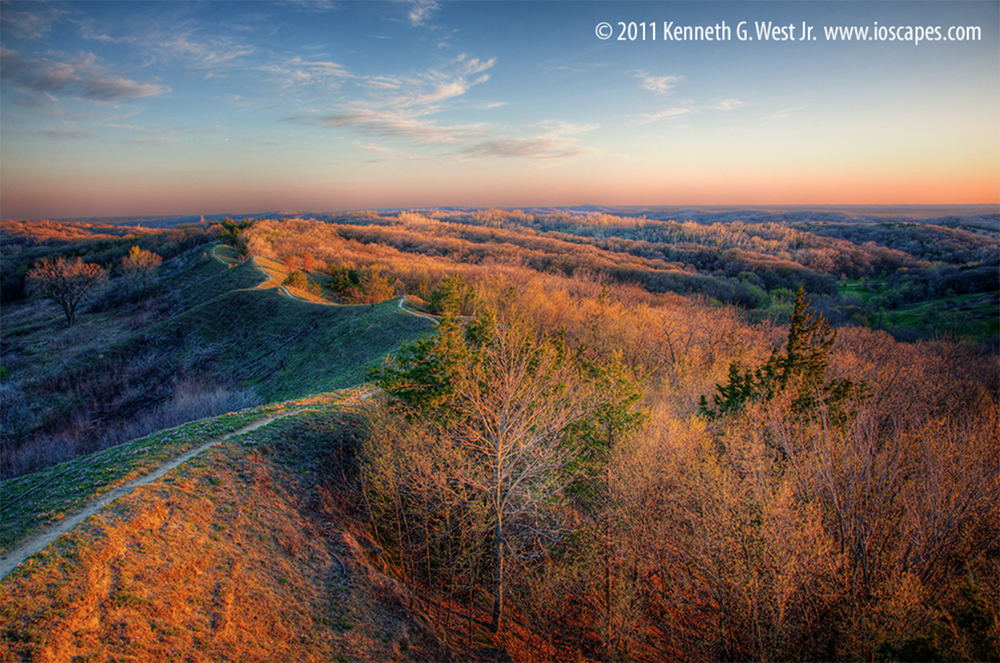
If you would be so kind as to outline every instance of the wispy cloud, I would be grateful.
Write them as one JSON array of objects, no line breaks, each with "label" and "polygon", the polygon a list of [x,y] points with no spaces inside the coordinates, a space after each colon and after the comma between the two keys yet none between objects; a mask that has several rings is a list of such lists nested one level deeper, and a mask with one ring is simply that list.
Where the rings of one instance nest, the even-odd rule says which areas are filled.
[{"label": "wispy cloud", "polygon": [[709,109],[727,111],[742,107],[746,105],[743,101],[736,99],[726,99],[718,102],[709,107]]},{"label": "wispy cloud", "polygon": [[440,9],[440,5],[434,0],[412,0],[410,10],[408,16],[413,26],[417,26],[421,25]]},{"label": "wispy cloud", "polygon": [[123,37],[115,38],[103,32],[98,32],[92,19],[78,21],[78,32],[83,39],[105,43],[133,43],[138,40],[134,37]]},{"label": "wispy cloud", "polygon": [[224,35],[201,36],[194,30],[166,36],[160,35],[150,35],[149,40],[157,45],[156,50],[165,57],[183,60],[190,66],[197,69],[217,69],[225,66],[235,59],[254,53],[254,48],[236,41]]},{"label": "wispy cloud", "polygon": [[641,87],[646,90],[659,94],[668,94],[680,83],[684,81],[684,76],[650,76],[644,72],[640,72],[635,75],[642,80]]},{"label": "wispy cloud", "polygon": [[668,118],[675,117],[689,113],[694,111],[690,108],[674,107],[657,112],[644,115],[642,120],[639,121],[640,124],[645,124]]},{"label": "wispy cloud", "polygon": [[389,148],[388,148],[372,144],[364,144],[359,142],[355,142],[354,146],[358,149],[366,152],[373,153],[388,153],[393,151]]},{"label": "wispy cloud", "polygon": [[[453,67],[452,71],[430,70],[414,77],[390,79],[379,79],[379,83],[386,89],[399,90],[401,94],[382,99],[385,106],[402,108],[411,107],[429,106],[463,95],[474,86],[487,82],[490,76],[482,73],[495,66],[496,58],[483,61],[476,58],[467,58],[465,54],[461,54],[451,63]],[[387,87],[390,81],[395,87]],[[475,79],[469,80],[474,75]]]},{"label": "wispy cloud", "polygon": [[[483,122],[442,124],[432,116],[456,108],[456,101],[472,88],[490,80],[487,71],[495,66],[497,59],[479,60],[462,54],[451,61],[447,67],[404,76],[356,77],[352,81],[360,87],[371,90],[369,97],[348,103],[341,110],[318,117],[322,125],[331,129],[347,129],[360,135],[424,146],[446,147],[446,154],[460,159],[495,157],[541,160],[577,157],[595,151],[579,145],[577,136],[596,129],[597,125],[584,125],[553,121],[541,122],[525,128],[506,128]],[[465,110],[480,110],[502,106],[503,102],[458,105]],[[355,147],[367,151],[382,151],[389,148],[358,142]]]},{"label": "wispy cloud", "polygon": [[532,127],[536,135],[527,136],[501,137],[479,141],[464,148],[459,153],[464,156],[512,158],[528,158],[534,160],[550,160],[571,158],[593,153],[595,150],[577,145],[575,136],[595,130],[600,126],[595,124],[581,125],[547,120]]},{"label": "wispy cloud", "polygon": [[336,89],[344,80],[355,78],[345,67],[336,63],[327,61],[310,61],[304,60],[299,56],[279,64],[264,66],[261,70],[273,75],[280,88],[289,88],[319,84]]},{"label": "wispy cloud", "polygon": [[808,106],[802,105],[804,106],[795,107],[784,109],[762,119],[773,120],[783,120],[788,118],[792,114],[805,109]]},{"label": "wispy cloud", "polygon": [[476,124],[441,126],[404,111],[379,111],[368,109],[360,109],[329,115],[321,119],[322,123],[329,128],[350,128],[362,134],[394,139],[400,139],[421,144],[455,144],[485,134],[485,125]]},{"label": "wispy cloud", "polygon": [[85,53],[74,58],[62,60],[55,59],[45,60],[25,58],[15,51],[0,48],[0,80],[8,81],[29,91],[41,92],[50,95],[68,94],[77,98],[98,102],[115,102],[128,101],[169,92],[169,88],[156,84],[142,84],[111,73],[97,63],[95,54]]},{"label": "wispy cloud", "polygon": [[484,72],[495,66],[496,58],[484,61],[461,54],[452,60],[446,69],[433,69],[408,76],[352,76],[345,71],[345,77],[350,77],[360,87],[372,90],[367,99],[359,99],[348,104],[341,110],[321,117],[322,124],[331,128],[348,128],[363,134],[410,141],[422,144],[454,144],[483,136],[483,125],[474,124],[441,126],[428,117],[444,110],[443,104],[465,95],[472,87],[486,82],[490,78]]},{"label": "wispy cloud", "polygon": [[54,23],[67,14],[65,10],[54,8],[48,8],[43,11],[34,12],[22,11],[12,11],[5,8],[0,17],[0,22],[7,32],[8,36],[12,34],[18,37],[36,39],[42,37],[50,31]]}]

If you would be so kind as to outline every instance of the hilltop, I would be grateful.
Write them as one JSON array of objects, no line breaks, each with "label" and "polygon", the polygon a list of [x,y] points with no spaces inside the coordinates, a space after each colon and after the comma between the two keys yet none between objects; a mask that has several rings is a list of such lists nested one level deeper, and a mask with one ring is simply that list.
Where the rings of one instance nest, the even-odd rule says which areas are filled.
[{"label": "hilltop", "polygon": [[54,305],[26,301],[5,305],[3,341],[4,392],[8,439],[2,459],[2,476],[10,476],[142,435],[160,427],[256,404],[334,390],[364,382],[366,371],[380,364],[389,351],[429,330],[431,322],[401,311],[398,299],[371,306],[315,306],[268,286],[273,278],[253,261],[238,261],[223,247],[208,243],[180,253],[163,264],[156,282],[140,289],[123,282],[107,289],[90,303],[90,312],[75,325],[66,329]]},{"label": "hilltop", "polygon": [[[993,660],[1000,626],[994,587],[998,580],[1000,249],[988,216],[921,219],[857,211],[705,210],[620,212],[581,210],[446,209],[339,213],[320,218],[212,218],[157,233],[72,229],[35,236],[29,224],[2,238],[5,301],[2,335],[5,467],[0,542],[16,571],[1,582],[0,649],[13,660],[663,660],[946,659]],[[72,323],[55,305],[31,296],[33,264],[76,257],[107,270]],[[63,528],[70,530],[39,553],[20,560]]]}]

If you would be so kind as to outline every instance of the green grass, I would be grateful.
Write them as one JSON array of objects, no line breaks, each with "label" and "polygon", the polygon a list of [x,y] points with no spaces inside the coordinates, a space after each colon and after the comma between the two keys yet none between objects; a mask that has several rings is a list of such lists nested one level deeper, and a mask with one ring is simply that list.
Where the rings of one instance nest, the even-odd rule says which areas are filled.
[{"label": "green grass", "polygon": [[[87,355],[69,363],[68,368],[85,370],[90,366],[113,366],[153,352],[160,352],[161,379],[170,380],[176,367],[183,367],[188,374],[214,379],[218,383],[252,389],[267,402],[282,401],[359,385],[367,379],[367,372],[404,344],[428,332],[434,323],[398,310],[398,299],[364,306],[326,306],[282,296],[277,288],[251,289],[265,277],[249,260],[230,268],[212,256],[210,246],[195,256],[190,264],[171,278],[185,300],[198,303],[186,308],[171,318],[102,351],[102,356]],[[223,258],[233,251],[230,247],[219,247],[217,251]],[[59,408],[72,409],[77,403],[59,404]]]},{"label": "green grass", "polygon": [[4,514],[0,526],[0,549],[6,550],[44,526],[74,512],[118,486],[155,469],[162,461],[173,458],[206,441],[233,431],[265,415],[269,408],[265,406],[203,420],[164,430],[136,440],[0,483],[0,510]]},{"label": "green grass", "polygon": [[[136,440],[0,483],[0,511],[4,515],[0,524],[0,550],[7,550],[29,537],[39,529],[77,511],[117,487],[155,470],[163,461],[171,459],[211,439],[223,436],[257,420],[299,407],[314,409],[327,409],[355,401],[363,389],[345,390],[308,399],[256,407],[236,413],[229,413],[164,430]],[[283,429],[278,427],[275,432],[264,436],[264,441]],[[270,425],[259,431],[269,431]]]},{"label": "green grass", "polygon": [[432,326],[431,321],[406,314],[398,309],[398,299],[369,306],[324,306],[285,297],[276,289],[228,292],[153,329],[154,343],[170,345],[172,353],[182,361],[191,361],[191,353],[209,351],[204,367],[221,379],[233,378],[240,387],[251,387],[267,401],[280,401],[357,385],[366,380],[367,370],[380,364],[387,354],[427,332]]},{"label": "green grass", "polygon": [[1000,333],[1000,304],[997,293],[976,293],[932,300],[901,306],[884,314],[884,324],[900,327],[907,327],[924,331],[933,331],[976,339],[985,339],[996,338]]},{"label": "green grass", "polygon": [[862,279],[844,281],[840,284],[839,291],[840,296],[849,295],[855,295],[866,304],[875,295],[883,293],[886,288],[885,283],[885,279],[868,279],[868,287],[863,286],[864,280]]},{"label": "green grass", "polygon": [[[142,338],[126,342],[120,351],[153,341],[153,346],[165,346],[178,361],[188,360],[207,347],[213,350],[202,366],[220,380],[234,379],[241,387],[252,388],[267,401],[280,401],[337,390],[365,382],[368,370],[380,364],[387,355],[432,329],[432,322],[399,311],[397,299],[366,306],[324,306],[288,298],[275,289],[252,289],[266,278],[250,260],[227,268],[221,260],[236,264],[238,253],[231,247],[219,245],[205,249],[197,264],[183,272],[186,300],[198,303],[185,312],[156,327]],[[203,290],[199,295],[188,294],[193,289]]]},{"label": "green grass", "polygon": [[[902,305],[895,308],[868,313],[869,322],[876,327],[897,328],[907,328],[926,333],[940,333],[978,340],[995,339],[1000,333],[1000,292],[986,292],[931,299]],[[875,296],[885,294],[888,290],[884,280],[869,279],[869,287],[862,287],[862,280],[843,282],[840,287],[841,296],[850,295],[857,296],[867,307]]]},{"label": "green grass", "polygon": [[[238,253],[231,247],[223,245],[207,245],[199,248],[197,253],[192,256],[192,264],[187,265],[171,277],[170,281],[173,286],[179,288],[186,306],[195,307],[233,290],[253,288],[266,280],[265,275],[249,260],[240,263],[236,260]],[[218,257],[213,257],[213,250]]]}]

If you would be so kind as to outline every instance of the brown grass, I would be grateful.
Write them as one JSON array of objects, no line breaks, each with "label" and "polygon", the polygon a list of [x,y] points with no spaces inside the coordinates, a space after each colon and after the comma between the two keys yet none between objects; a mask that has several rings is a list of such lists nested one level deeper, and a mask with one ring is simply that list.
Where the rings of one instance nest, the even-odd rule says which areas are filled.
[{"label": "brown grass", "polygon": [[253,440],[236,438],[113,505],[29,561],[2,584],[3,605],[0,615],[0,660],[63,661],[268,661],[393,660],[440,658],[433,640],[403,607],[408,600],[400,588],[370,567],[349,535],[318,512],[331,510],[301,499],[302,468],[293,473],[273,458],[275,448],[267,442],[275,432],[260,432],[261,447],[246,446]]}]

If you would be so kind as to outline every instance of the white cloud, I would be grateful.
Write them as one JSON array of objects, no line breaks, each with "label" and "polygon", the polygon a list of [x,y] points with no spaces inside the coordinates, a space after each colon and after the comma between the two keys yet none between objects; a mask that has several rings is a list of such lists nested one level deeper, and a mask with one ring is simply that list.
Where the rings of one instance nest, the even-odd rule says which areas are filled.
[{"label": "white cloud", "polygon": [[726,111],[735,109],[747,105],[743,101],[735,99],[724,99],[709,107],[712,109]]},{"label": "white cloud", "polygon": [[355,77],[344,67],[336,63],[327,61],[305,61],[300,57],[296,57],[281,64],[262,67],[261,70],[274,75],[280,87],[287,88],[317,84],[322,84],[332,88],[338,87],[342,81]]},{"label": "white cloud", "polygon": [[408,16],[411,22],[412,26],[417,26],[421,25],[435,13],[441,6],[434,0],[412,0],[410,10]]},{"label": "white cloud", "polygon": [[689,108],[674,107],[676,108],[670,108],[654,113],[644,115],[644,119],[639,122],[641,124],[649,123],[668,118],[682,115],[693,111]]},{"label": "white cloud", "polygon": [[158,35],[150,35],[149,42],[158,44],[158,50],[166,56],[186,60],[190,66],[200,69],[213,69],[221,67],[240,57],[252,54],[254,50],[253,46],[243,45],[225,36],[215,36],[208,38],[199,37],[192,30],[169,37]]},{"label": "white cloud", "polygon": [[641,87],[652,92],[659,94],[668,94],[680,83],[684,81],[684,76],[652,76],[648,75],[643,72],[639,72],[636,76],[642,80]]},{"label": "white cloud", "polygon": [[[512,130],[485,123],[442,124],[431,117],[446,110],[455,109],[456,101],[474,87],[490,81],[487,71],[495,66],[496,59],[481,60],[461,54],[452,60],[446,68],[428,70],[408,76],[355,77],[351,82],[371,91],[368,98],[345,104],[337,111],[317,118],[326,128],[349,130],[359,135],[425,146],[447,147],[449,154],[460,159],[483,157],[527,158],[534,160],[571,158],[594,151],[578,144],[578,136],[595,129],[598,125],[569,123],[552,120],[538,123],[525,128]],[[504,101],[458,105],[464,110],[481,110],[504,105]],[[359,141],[355,147],[367,151],[388,151],[385,147]]]}]

